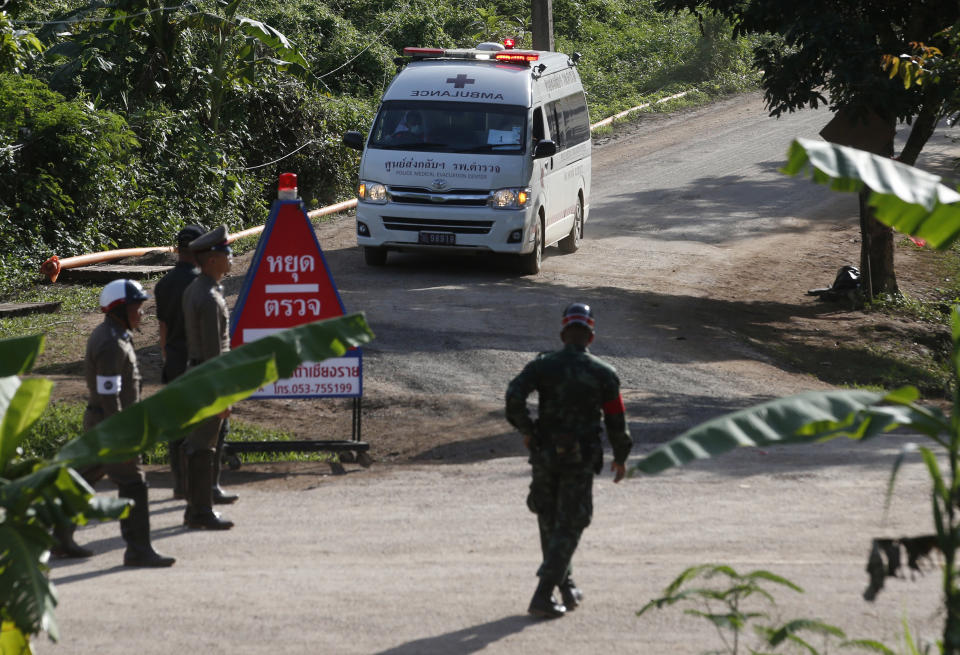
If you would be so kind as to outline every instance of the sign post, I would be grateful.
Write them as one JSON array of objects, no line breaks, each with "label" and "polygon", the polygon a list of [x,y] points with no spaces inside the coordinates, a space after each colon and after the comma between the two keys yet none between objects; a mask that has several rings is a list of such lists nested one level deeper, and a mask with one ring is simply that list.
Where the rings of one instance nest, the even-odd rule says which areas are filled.
[{"label": "sign post", "polygon": [[[296,175],[289,173],[280,175],[279,192],[260,238],[231,319],[231,347],[235,348],[282,330],[314,321],[341,316],[346,313],[323,253],[301,200],[296,197]],[[231,442],[227,444],[231,467],[240,465],[234,454],[241,452],[286,452],[353,451],[360,453],[359,462],[369,464],[368,444],[361,442],[362,352],[356,348],[342,356],[319,362],[303,362],[290,377],[265,386],[253,394],[251,398],[352,398],[352,439],[339,441]]]}]

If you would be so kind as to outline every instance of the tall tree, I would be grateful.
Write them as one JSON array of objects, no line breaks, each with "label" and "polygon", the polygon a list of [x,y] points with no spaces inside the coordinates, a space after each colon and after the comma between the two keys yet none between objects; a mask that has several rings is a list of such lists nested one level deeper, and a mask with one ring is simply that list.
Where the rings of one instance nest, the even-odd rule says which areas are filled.
[{"label": "tall tree", "polygon": [[[899,121],[911,125],[907,142],[899,154],[893,152],[893,143],[887,138],[873,138],[872,152],[913,164],[941,118],[949,111],[949,85],[906,85],[891,77],[882,65],[884,55],[912,52],[915,42],[937,47],[947,57],[956,57],[956,44],[941,32],[960,18],[960,4],[955,0],[809,0],[787,3],[776,0],[656,0],[659,10],[692,12],[702,19],[706,12],[717,12],[732,22],[734,36],[755,35],[761,37],[754,49],[754,63],[761,71],[766,103],[772,116],[826,103],[853,130],[867,129],[874,135],[893,134]],[[898,293],[893,257],[893,230],[873,219],[866,204],[861,202],[861,265],[874,293]]]}]

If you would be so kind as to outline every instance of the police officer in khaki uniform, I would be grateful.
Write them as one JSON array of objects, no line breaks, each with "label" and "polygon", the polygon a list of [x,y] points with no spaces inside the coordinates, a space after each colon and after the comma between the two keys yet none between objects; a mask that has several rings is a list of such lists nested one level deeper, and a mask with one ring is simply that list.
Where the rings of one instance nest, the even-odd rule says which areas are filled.
[{"label": "police officer in khaki uniform", "polygon": [[[107,284],[100,294],[100,308],[106,315],[104,321],[94,330],[87,341],[85,360],[85,377],[89,392],[89,401],[83,419],[83,430],[89,430],[108,417],[140,400],[141,381],[136,354],[131,339],[131,331],[139,328],[142,318],[142,304],[149,297],[138,282],[119,278]],[[158,554],[151,545],[147,483],[138,457],[121,462],[112,462],[80,472],[91,485],[105,475],[118,486],[118,496],[134,501],[128,517],[120,520],[121,534],[127,545],[124,557],[124,566],[170,567],[176,559]],[[80,547],[72,540],[72,532],[57,535],[60,543],[54,554],[69,557],[83,557],[92,554],[89,550]]]},{"label": "police officer in khaki uniform", "polygon": [[[231,269],[232,257],[226,226],[221,225],[189,243],[189,248],[197,258],[201,273],[184,291],[182,306],[188,346],[188,367],[196,366],[229,350],[229,311],[219,283]],[[207,419],[185,438],[183,447],[186,453],[187,505],[183,523],[191,528],[218,530],[230,529],[234,525],[231,521],[223,519],[212,509],[216,451],[223,421],[229,416],[229,409],[218,416]]]},{"label": "police officer in khaki uniform", "polygon": [[[159,343],[163,362],[161,380],[164,384],[171,382],[187,369],[187,344],[182,309],[182,298],[184,290],[200,273],[195,256],[189,248],[189,243],[207,232],[204,227],[197,225],[187,225],[179,231],[176,237],[178,258],[177,264],[158,281],[154,289],[159,327]],[[181,449],[183,438],[168,443],[171,473],[173,477],[173,498],[185,499],[185,488]]]}]

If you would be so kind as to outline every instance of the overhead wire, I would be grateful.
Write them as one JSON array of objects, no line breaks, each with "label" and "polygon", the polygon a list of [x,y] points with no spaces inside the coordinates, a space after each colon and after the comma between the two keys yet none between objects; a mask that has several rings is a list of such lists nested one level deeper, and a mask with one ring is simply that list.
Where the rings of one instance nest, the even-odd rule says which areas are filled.
[{"label": "overhead wire", "polygon": [[[153,13],[169,11],[174,11],[185,8],[193,7],[193,4],[181,4],[183,5],[161,7],[133,14],[126,14],[121,17],[99,18],[77,18],[48,21],[34,21],[14,20],[10,21],[15,25],[34,25],[45,26],[67,24],[112,22],[148,15]],[[199,11],[192,11],[188,15],[204,13]]]},{"label": "overhead wire", "polygon": [[[175,11],[194,6],[189,4],[161,7],[120,17],[102,18],[78,18],[50,21],[11,21],[15,24],[41,26],[84,23],[97,23],[110,22],[144,16],[154,13],[168,11]],[[309,76],[320,82],[329,89],[323,79],[341,70],[352,63],[368,50],[396,25],[409,7],[408,1],[397,12],[393,21],[382,30],[360,50],[349,59],[340,65],[320,75],[308,70]],[[227,171],[246,171],[259,169],[275,164],[293,155],[319,140],[315,139],[310,139],[295,149],[269,162],[248,167],[235,167],[220,169]],[[158,147],[171,154],[175,154],[159,143],[154,143]],[[229,101],[225,104],[230,104],[237,101]],[[203,13],[195,11],[188,14]],[[171,116],[164,119],[171,119],[175,117]]]},{"label": "overhead wire", "polygon": [[409,3],[406,3],[398,12],[393,22],[378,34],[373,41],[369,42],[366,46],[350,59],[338,67],[327,72],[322,75],[316,77],[320,80],[342,69],[354,61],[382,38],[382,36],[395,26],[404,13],[409,7]]}]

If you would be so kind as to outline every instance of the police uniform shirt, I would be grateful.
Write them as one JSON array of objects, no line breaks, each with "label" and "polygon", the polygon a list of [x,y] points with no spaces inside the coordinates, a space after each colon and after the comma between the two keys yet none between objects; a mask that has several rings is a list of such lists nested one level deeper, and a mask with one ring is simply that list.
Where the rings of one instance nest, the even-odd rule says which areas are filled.
[{"label": "police uniform shirt", "polygon": [[185,366],[187,355],[187,341],[182,310],[182,299],[185,289],[200,273],[196,266],[187,262],[178,262],[156,285],[154,291],[157,307],[157,318],[166,325],[167,329],[165,348],[168,360],[180,360]]},{"label": "police uniform shirt", "polygon": [[222,287],[207,275],[201,273],[184,291],[182,305],[188,350],[188,359],[191,366],[196,365],[230,350],[229,329],[229,311],[222,293]]},{"label": "police uniform shirt", "polygon": [[96,413],[102,413],[103,419],[139,401],[141,381],[136,355],[130,333],[108,316],[91,334],[87,342],[85,360],[85,376],[89,394],[89,407]]}]

